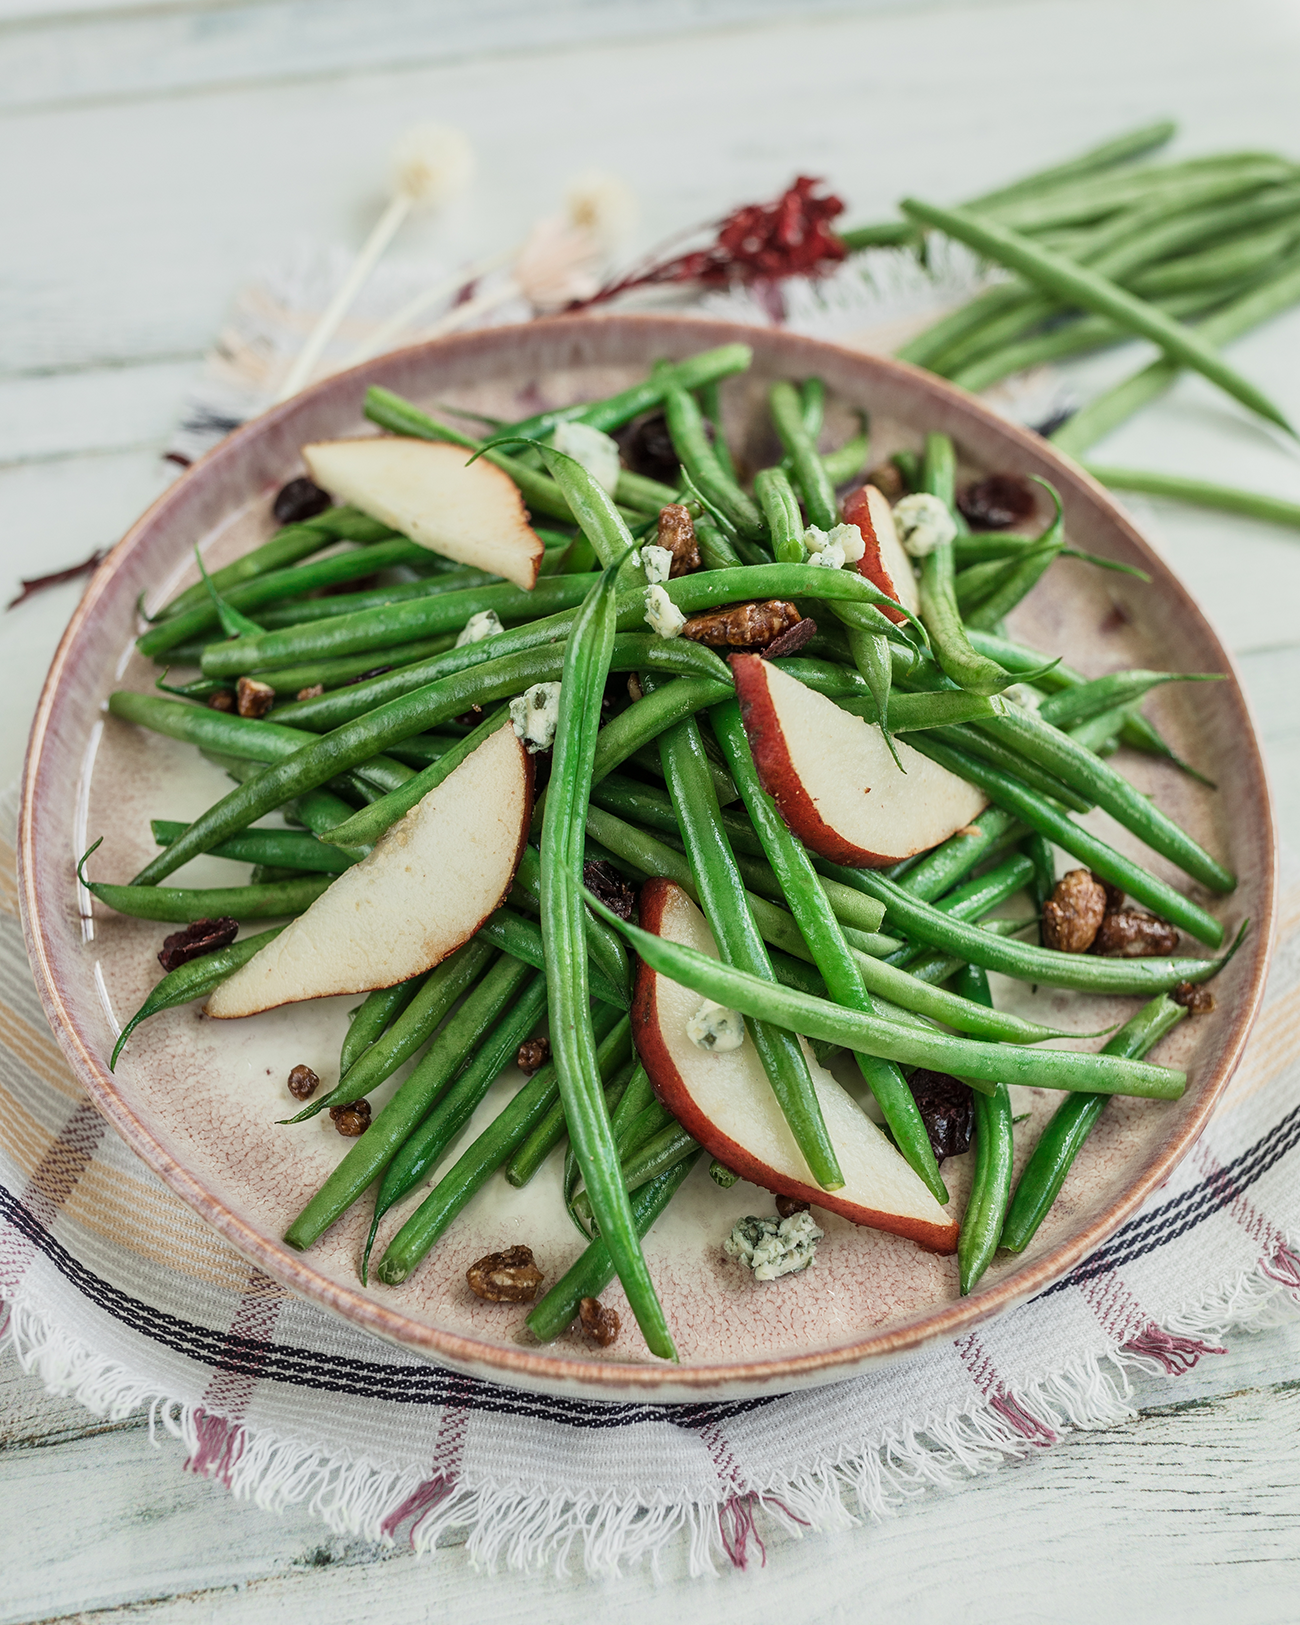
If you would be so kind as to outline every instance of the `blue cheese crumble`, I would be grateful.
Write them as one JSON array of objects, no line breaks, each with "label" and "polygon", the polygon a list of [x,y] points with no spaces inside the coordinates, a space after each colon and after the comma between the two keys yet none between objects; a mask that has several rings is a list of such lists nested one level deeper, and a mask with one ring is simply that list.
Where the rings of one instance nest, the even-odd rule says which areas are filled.
[{"label": "blue cheese crumble", "polygon": [[675,605],[662,585],[654,584],[646,589],[644,618],[656,634],[663,637],[676,637],[680,635],[687,619]]},{"label": "blue cheese crumble", "polygon": [[744,1019],[740,1013],[711,1002],[705,1002],[687,1023],[686,1032],[692,1043],[705,1050],[723,1052],[735,1050],[743,1044],[745,1037]]},{"label": "blue cheese crumble", "polygon": [[813,565],[831,568],[841,568],[847,563],[856,563],[864,556],[865,544],[858,526],[840,523],[827,532],[815,526],[808,526],[802,539],[809,555],[808,562]]},{"label": "blue cheese crumble", "polygon": [[670,550],[654,543],[642,547],[640,555],[647,582],[653,585],[665,582],[669,579],[674,556]]},{"label": "blue cheese crumble", "polygon": [[562,422],[555,428],[552,438],[552,446],[579,463],[610,496],[614,495],[620,472],[620,457],[617,442],[610,436],[588,425],[576,422]]},{"label": "blue cheese crumble", "polygon": [[504,632],[504,627],[495,610],[489,609],[471,616],[457,638],[455,647],[461,647],[481,641],[486,638]]},{"label": "blue cheese crumble", "polygon": [[769,1281],[787,1274],[801,1272],[813,1263],[816,1245],[825,1236],[808,1211],[798,1211],[784,1219],[747,1217],[737,1223],[722,1243],[723,1253],[752,1270],[756,1280]]},{"label": "blue cheese crumble", "polygon": [[907,553],[914,558],[924,558],[939,546],[952,541],[958,532],[949,508],[940,498],[928,493],[916,493],[902,498],[892,510],[899,539]]},{"label": "blue cheese crumble", "polygon": [[515,732],[531,755],[549,749],[553,743],[558,721],[561,684],[557,682],[543,682],[534,685],[510,702],[510,719]]}]

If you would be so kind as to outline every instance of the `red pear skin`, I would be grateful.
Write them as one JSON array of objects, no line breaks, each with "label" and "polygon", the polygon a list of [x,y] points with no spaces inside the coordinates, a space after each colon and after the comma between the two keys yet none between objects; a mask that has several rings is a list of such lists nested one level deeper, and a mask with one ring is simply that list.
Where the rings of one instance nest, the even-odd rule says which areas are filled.
[{"label": "red pear skin", "polygon": [[[684,1041],[675,1057],[665,1037],[661,990],[676,988],[641,961],[637,970],[632,1009],[632,1027],[635,1046],[659,1100],[671,1111],[686,1131],[729,1169],[758,1186],[842,1216],[853,1223],[909,1238],[928,1251],[950,1255],[957,1250],[959,1224],[880,1210],[840,1192],[828,1192],[767,1164],[705,1113],[695,1095],[690,1074],[695,1057],[703,1067],[718,1058]],[[678,942],[687,934],[680,927],[685,914],[699,914],[683,890],[672,881],[651,878],[641,888],[639,914],[642,928]],[[917,1180],[922,1203],[938,1215],[944,1212]]]},{"label": "red pear skin", "polygon": [[[859,573],[880,590],[916,614],[919,598],[908,558],[894,534],[888,501],[874,486],[864,486],[852,492],[844,499],[841,510],[844,522],[858,528],[865,544],[865,551],[857,566]],[[881,613],[896,624],[905,624],[905,615],[882,606]]]}]

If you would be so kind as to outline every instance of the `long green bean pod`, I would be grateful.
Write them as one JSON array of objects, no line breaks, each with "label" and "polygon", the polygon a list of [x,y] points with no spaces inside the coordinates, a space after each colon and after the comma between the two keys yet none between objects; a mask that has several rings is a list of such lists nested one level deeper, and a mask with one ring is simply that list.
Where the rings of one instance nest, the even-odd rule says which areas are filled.
[{"label": "long green bean pod", "polygon": [[762,510],[727,474],[708,442],[700,409],[690,394],[678,386],[670,384],[665,388],[663,399],[668,428],[676,453],[701,495],[722,512],[744,538],[754,541],[762,540],[766,533]]},{"label": "long green bean pod", "polygon": [[605,432],[618,428],[662,403],[665,390],[671,385],[692,391],[748,369],[752,360],[752,351],[748,345],[736,343],[721,346],[675,362],[666,362],[654,367],[647,379],[616,394],[598,401],[549,410],[509,426],[509,432],[519,436],[534,437],[547,433],[563,421],[581,422]]},{"label": "long green bean pod", "polygon": [[771,539],[776,563],[803,564],[807,555],[803,542],[804,526],[797,499],[788,477],[782,469],[778,467],[759,471],[754,477],[754,493],[761,506]]},{"label": "long green bean pod", "polygon": [[[872,1015],[875,1006],[863,983],[858,961],[847,942],[805,850],[790,831],[758,778],[736,700],[714,707],[709,716],[747,809],[789,906],[822,975],[831,999]],[[879,1104],[901,1153],[939,1202],[949,1199],[920,1111],[896,1064],[859,1053],[858,1062],[864,1081]]]},{"label": "long green bean pod", "polygon": [[503,955],[487,972],[442,1029],[426,1054],[361,1136],[356,1139],[323,1184],[285,1231],[284,1241],[296,1250],[305,1250],[342,1216],[375,1180],[453,1080],[528,979],[529,968]]},{"label": "long green bean pod", "polygon": [[786,381],[777,381],[769,389],[769,407],[774,425],[790,460],[810,523],[827,531],[840,522],[833,486],[816,448],[816,435],[809,432],[799,395],[794,386]]},{"label": "long green bean pod", "polygon": [[[1007,1086],[999,1081],[993,1094],[974,1093],[976,1165],[973,1184],[961,1225],[958,1247],[960,1292],[967,1296],[987,1268],[997,1249],[1008,1207],[1014,1150],[1011,1103]],[[955,986],[959,995],[988,1006],[992,1004],[986,971],[968,964],[958,974]]]},{"label": "long green bean pod", "polygon": [[1180,1098],[1186,1084],[1184,1073],[1106,1056],[1066,1050],[1036,1050],[955,1037],[870,1016],[756,977],[709,955],[676,944],[619,919],[589,894],[589,903],[622,932],[651,969],[718,1003],[756,1020],[765,1020],[812,1038],[825,1039],[911,1066],[920,1066],[978,1080],[1169,1099]]},{"label": "long green bean pod", "polygon": [[[1063,1101],[1044,1130],[1018,1182],[1002,1231],[1001,1246],[1018,1253],[1028,1245],[1054,1202],[1079,1151],[1101,1116],[1108,1097],[1074,1092]],[[1103,1052],[1138,1059],[1144,1057],[1155,1044],[1184,1019],[1189,1012],[1164,994],[1159,994],[1140,1010],[1108,1042]]]},{"label": "long green bean pod", "polygon": [[[527,1184],[559,1144],[567,1138],[567,1126],[553,1066],[550,1062],[531,1082],[527,1089],[533,1089],[536,1079],[545,1076],[546,1084],[537,1086],[530,1096],[525,1089],[515,1100],[528,1102],[520,1107],[520,1131],[511,1138],[502,1160],[508,1159],[503,1170],[507,1182],[519,1189]],[[598,1056],[602,1082],[608,1094],[624,1066],[633,1059],[629,1017],[606,1005],[598,1004],[593,1014],[593,1025],[598,1041]],[[611,1113],[611,1131],[616,1134],[616,1106]]]},{"label": "long green bean pod", "polygon": [[588,800],[599,722],[599,710],[614,642],[616,564],[609,567],[584,604],[566,645],[561,685],[562,704],[553,748],[552,773],[541,837],[542,929],[546,950],[551,1039],[560,1092],[573,1145],[600,1229],[649,1349],[662,1358],[676,1359],[673,1342],[640,1248],[603,1099],[590,1012],[582,895],[583,819]]},{"label": "long green bean pod", "polygon": [[[365,1282],[373,1243],[384,1215],[426,1177],[476,1110],[499,1075],[513,1062],[516,1052],[541,1017],[546,1007],[546,977],[536,971],[479,1047],[470,1062],[406,1140],[386,1168],[375,1201],[374,1214],[362,1257],[361,1278]],[[389,1285],[401,1285],[426,1254],[436,1238],[435,1211],[426,1212],[422,1203],[395,1235],[378,1267],[379,1278]]]},{"label": "long green bean pod", "polygon": [[1013,815],[996,806],[989,806],[968,826],[934,848],[896,880],[903,891],[929,903],[958,883],[1019,825]]},{"label": "long green bean pod", "polygon": [[406,1009],[430,973],[421,973],[391,987],[373,989],[351,1015],[340,1053],[339,1074],[341,1080],[360,1057]]},{"label": "long green bean pod", "polygon": [[300,1111],[285,1121],[290,1125],[307,1121],[328,1108],[367,1097],[426,1044],[459,999],[478,982],[494,958],[492,945],[480,940],[470,940],[446,958],[428,974],[409,1004],[376,1039],[355,1057],[345,1071],[341,1066],[339,1082],[322,1096],[307,1103]]},{"label": "long green bean pod", "polygon": [[[212,850],[211,855],[236,861],[314,873],[340,873],[358,859],[315,836],[287,830],[251,829],[236,835]],[[151,820],[151,830],[158,845],[166,846],[179,837],[188,826],[179,821]]]},{"label": "long green bean pod", "polygon": [[155,986],[119,1034],[110,1058],[109,1070],[114,1071],[120,1055],[133,1031],[144,1021],[160,1012],[208,995],[223,981],[270,942],[284,927],[278,926],[195,959],[166,974]]}]

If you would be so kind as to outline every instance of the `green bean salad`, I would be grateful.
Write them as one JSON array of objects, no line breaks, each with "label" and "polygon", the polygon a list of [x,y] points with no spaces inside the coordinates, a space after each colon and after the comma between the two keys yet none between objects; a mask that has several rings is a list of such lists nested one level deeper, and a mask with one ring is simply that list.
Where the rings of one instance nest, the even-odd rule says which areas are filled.
[{"label": "green bean salad", "polygon": [[[1230,893],[1234,875],[1108,762],[1120,743],[1183,765],[1139,707],[1154,686],[1199,675],[1130,669],[1094,680],[1008,635],[1004,619],[1070,546],[1056,493],[998,473],[959,488],[955,446],[941,433],[869,470],[868,426],[826,451],[821,380],[775,382],[767,395],[780,461],[747,471],[726,443],[717,385],[750,366],[748,347],[735,343],[668,364],[619,394],[467,433],[376,387],[364,410],[384,434],[303,447],[308,471],[275,498],[276,534],[151,614],[137,647],[161,667],[156,693],[114,692],[114,718],[196,745],[235,785],[192,823],[155,819],[156,856],[127,884],[79,876],[106,907],[178,926],[158,955],[166,973],[120,1035],[113,1064],[142,1020],[198,998],[225,1019],[328,993],[360,993],[331,1087],[302,1065],[290,1074],[291,1126],[329,1111],[347,1150],[284,1233],[288,1246],[307,1250],[358,1201],[373,1204],[360,1275],[399,1288],[489,1180],[524,1186],[551,1156],[563,1157],[563,1198],[586,1247],[548,1291],[527,1246],[479,1260],[468,1283],[484,1299],[528,1304],[527,1329],[544,1342],[575,1324],[600,1348],[618,1336],[618,1316],[598,1298],[616,1277],[653,1355],[678,1357],[641,1242],[700,1157],[723,1188],[742,1176],[771,1192],[777,1208],[715,1238],[731,1264],[766,1284],[813,1261],[822,1209],[956,1256],[961,1293],[972,1290],[998,1250],[1027,1247],[1113,1093],[1176,1100],[1186,1078],[1144,1057],[1179,1021],[1213,1007],[1207,983],[1230,956],[1222,924],[1190,895],[1094,834],[1078,817],[1098,806],[1205,895]],[[1096,1053],[1048,1046],[1058,1030],[993,1006],[989,974],[1141,1002]],[[1013,1085],[1063,1092],[1013,1189]],[[165,882],[204,852],[253,865],[246,885],[198,889]],[[498,1077],[518,1062],[526,1080],[475,1140],[462,1133]],[[941,1162],[970,1153],[974,1174],[964,1212],[953,1213]],[[368,1097],[409,1060],[414,1069],[373,1116]]]}]

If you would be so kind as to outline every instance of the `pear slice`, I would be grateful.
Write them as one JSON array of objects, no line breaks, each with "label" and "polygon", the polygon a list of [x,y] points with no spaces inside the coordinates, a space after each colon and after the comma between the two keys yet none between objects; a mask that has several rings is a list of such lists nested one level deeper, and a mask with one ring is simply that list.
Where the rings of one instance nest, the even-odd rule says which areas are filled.
[{"label": "pear slice", "polygon": [[339,500],[396,529],[433,552],[501,576],[527,591],[535,585],[545,548],[530,526],[521,494],[507,474],[484,459],[467,464],[469,454],[461,447],[403,437],[366,437],[305,445],[301,452],[312,479]]},{"label": "pear slice", "polygon": [[[709,1152],[737,1174],[776,1193],[814,1204],[859,1224],[908,1237],[933,1252],[952,1253],[957,1247],[958,1227],[888,1140],[837,1081],[810,1057],[809,1070],[845,1182],[842,1189],[828,1193],[818,1186],[790,1132],[749,1034],[739,1048],[724,1051],[699,1048],[687,1035],[687,1025],[702,1005],[700,996],[640,963],[631,1017],[637,1050],[660,1100]],[[652,878],[640,891],[640,924],[671,941],[717,957],[715,942],[702,913],[676,883]]]},{"label": "pear slice", "polygon": [[[899,540],[888,500],[875,486],[867,485],[849,494],[842,504],[843,522],[856,526],[863,537],[865,551],[857,566],[860,574],[915,615],[919,613],[920,594],[911,560]],[[882,607],[882,613],[897,624],[903,624],[906,618],[896,611]]]},{"label": "pear slice", "polygon": [[854,716],[770,662],[749,654],[730,659],[745,728],[758,773],[790,828],[813,852],[850,867],[884,867],[934,846],[967,825],[984,809],[987,801],[979,790],[896,739],[903,771],[895,764],[879,726]]},{"label": "pear slice", "polygon": [[527,838],[533,803],[533,761],[507,722],[383,835],[367,858],[344,872],[308,909],[213,992],[205,1013],[218,1018],[242,1017],[291,1002],[392,986],[432,967],[470,938],[507,895]]}]

